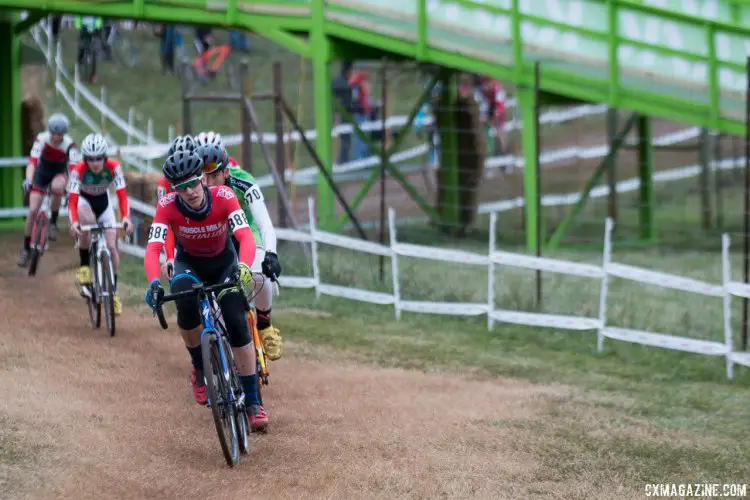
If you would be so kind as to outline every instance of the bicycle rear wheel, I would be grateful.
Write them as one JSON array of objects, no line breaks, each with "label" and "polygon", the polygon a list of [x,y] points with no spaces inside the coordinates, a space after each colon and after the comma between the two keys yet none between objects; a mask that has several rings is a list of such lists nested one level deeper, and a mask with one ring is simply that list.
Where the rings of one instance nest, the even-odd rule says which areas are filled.
[{"label": "bicycle rear wheel", "polygon": [[126,68],[131,69],[135,67],[138,63],[138,54],[131,40],[120,32],[116,32],[115,36],[112,42],[112,49],[120,63]]},{"label": "bicycle rear wheel", "polygon": [[46,242],[48,223],[46,213],[40,210],[37,215],[33,228],[29,261],[28,276],[35,276],[37,271],[40,259],[44,249]]},{"label": "bicycle rear wheel", "polygon": [[89,296],[87,299],[89,315],[91,322],[93,328],[98,329],[101,324],[101,286],[98,273],[98,263],[96,253],[91,253],[92,267],[94,270],[92,283],[89,285]]},{"label": "bicycle rear wheel", "polygon": [[227,83],[229,88],[234,91],[239,91],[243,82],[240,81],[240,77],[239,72],[237,68],[233,63],[233,61],[228,58],[224,61],[223,66],[225,67]]},{"label": "bicycle rear wheel", "polygon": [[114,283],[112,266],[109,254],[103,252],[101,261],[98,264],[100,276],[99,278],[101,294],[101,301],[104,305],[105,325],[110,336],[115,336],[115,330],[114,297]]},{"label": "bicycle rear wheel", "polygon": [[204,374],[209,402],[220,444],[227,464],[232,467],[239,463],[239,443],[235,409],[236,405],[229,401],[229,381],[225,378],[216,335],[210,333],[202,335],[201,344]]},{"label": "bicycle rear wheel", "polygon": [[97,48],[92,40],[89,40],[84,49],[83,63],[80,69],[80,76],[87,82],[92,83],[97,73],[97,66],[98,52]]}]

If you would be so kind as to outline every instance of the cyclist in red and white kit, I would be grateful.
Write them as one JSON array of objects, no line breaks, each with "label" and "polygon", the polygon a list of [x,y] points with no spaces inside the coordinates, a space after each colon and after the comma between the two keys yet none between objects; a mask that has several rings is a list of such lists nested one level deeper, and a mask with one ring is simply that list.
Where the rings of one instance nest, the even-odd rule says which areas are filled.
[{"label": "cyclist in red and white kit", "polygon": [[[157,204],[156,213],[150,229],[144,265],[146,276],[150,284],[145,301],[153,308],[153,298],[165,294],[160,282],[160,256],[170,232],[175,234],[176,252],[173,277],[170,284],[170,293],[190,290],[194,283],[217,284],[232,276],[238,266],[243,284],[251,290],[252,285],[251,266],[255,257],[256,247],[247,219],[232,189],[225,186],[207,188],[202,175],[203,160],[195,153],[188,150],[176,152],[167,159],[163,167],[164,176],[172,184],[174,191],[165,195]],[[252,343],[243,298],[237,291],[225,295],[219,302],[248,406],[248,421],[252,431],[265,431],[268,424],[268,416],[259,401],[255,354]],[[190,356],[193,367],[191,378],[194,398],[198,404],[207,404],[207,399],[200,342],[202,328],[197,296],[176,301],[178,326]],[[231,241],[229,229],[239,243],[239,259]]]},{"label": "cyclist in red and white kit", "polygon": [[51,187],[51,214],[48,232],[48,238],[53,241],[57,239],[57,223],[61,201],[65,188],[69,166],[78,160],[78,152],[75,144],[68,134],[69,123],[67,117],[60,113],[55,113],[48,119],[48,130],[38,134],[32,148],[27,166],[23,187],[25,192],[31,191],[29,197],[29,209],[25,224],[23,247],[19,256],[18,265],[23,268],[28,265],[30,250],[30,242],[33,223],[40,208],[47,188]]},{"label": "cyclist in red and white kit", "polygon": [[[83,288],[91,284],[90,267],[90,232],[81,232],[81,226],[97,223],[107,225],[116,224],[115,213],[108,193],[110,185],[114,185],[118,199],[124,229],[128,235],[133,233],[133,226],[130,220],[125,178],[121,166],[115,161],[107,158],[108,145],[103,136],[97,133],[92,133],[85,138],[81,146],[83,160],[71,167],[69,194],[69,218],[71,223],[70,230],[72,235],[77,238],[77,244],[80,260],[80,265],[77,275],[78,284]],[[123,305],[117,292],[119,257],[116,241],[116,229],[105,229],[104,234],[107,247],[111,253],[114,276],[114,293],[113,302],[115,315],[121,315]]]}]

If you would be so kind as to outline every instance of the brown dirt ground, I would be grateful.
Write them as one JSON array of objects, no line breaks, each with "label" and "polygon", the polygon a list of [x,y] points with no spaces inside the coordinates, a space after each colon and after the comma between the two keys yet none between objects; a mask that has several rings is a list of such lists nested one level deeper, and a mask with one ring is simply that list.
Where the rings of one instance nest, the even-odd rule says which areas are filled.
[{"label": "brown dirt ground", "polygon": [[[91,328],[83,305],[72,284],[75,261],[69,238],[58,242],[43,260],[39,277],[30,279],[14,265],[18,241],[0,237],[0,315],[5,323],[0,332],[0,373],[4,394],[0,401],[0,441],[7,450],[0,453],[0,489],[4,498],[144,499],[149,498],[248,498],[258,491],[271,498],[434,498],[438,497],[517,498],[539,493],[556,498],[599,497],[606,491],[623,490],[618,477],[586,487],[578,481],[533,481],[540,466],[530,451],[519,444],[519,430],[487,422],[532,422],[543,406],[571,392],[566,386],[543,387],[511,380],[482,381],[454,375],[422,373],[332,361],[303,359],[307,347],[290,343],[286,357],[272,366],[274,383],[266,394],[272,426],[268,435],[252,437],[252,451],[236,469],[229,469],[223,460],[209,411],[193,404],[189,389],[187,356],[175,331],[163,332],[145,308],[131,305],[119,320],[116,338]],[[128,297],[139,298],[140,290],[121,291]]]}]

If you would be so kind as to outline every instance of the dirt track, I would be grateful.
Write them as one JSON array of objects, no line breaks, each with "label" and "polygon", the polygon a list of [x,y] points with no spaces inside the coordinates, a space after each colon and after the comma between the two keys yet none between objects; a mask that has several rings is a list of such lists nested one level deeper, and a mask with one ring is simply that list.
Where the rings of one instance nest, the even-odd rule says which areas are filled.
[{"label": "dirt track", "polygon": [[[268,498],[427,498],[444,497],[517,498],[527,492],[537,467],[535,459],[516,444],[510,428],[490,422],[527,420],[543,400],[567,390],[506,381],[482,382],[451,376],[302,360],[300,346],[289,345],[285,359],[273,365],[273,385],[266,394],[272,425],[267,436],[252,436],[252,453],[233,471],[224,464],[209,411],[194,404],[189,391],[187,356],[175,331],[163,332],[145,308],[130,303],[120,321],[115,339],[91,328],[83,305],[72,286],[74,256],[69,240],[60,241],[42,263],[44,275],[31,280],[14,267],[17,241],[0,238],[0,316],[5,324],[0,333],[0,375],[4,394],[0,401],[0,442],[7,450],[0,453],[0,498],[137,498],[252,498],[259,490]],[[564,498],[564,482],[549,487]]]}]

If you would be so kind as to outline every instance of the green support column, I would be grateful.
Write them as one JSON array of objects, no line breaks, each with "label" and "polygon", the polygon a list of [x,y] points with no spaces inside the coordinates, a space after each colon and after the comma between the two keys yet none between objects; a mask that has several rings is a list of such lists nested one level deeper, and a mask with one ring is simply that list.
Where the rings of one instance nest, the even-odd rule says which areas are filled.
[{"label": "green support column", "polygon": [[[21,148],[21,62],[20,57],[21,51],[20,41],[14,30],[19,15],[12,13],[0,13],[0,45],[3,49],[4,55],[0,59],[0,109],[2,113],[3,125],[0,129],[0,157],[18,157],[22,155]],[[0,168],[0,207],[9,208],[22,206],[22,195],[20,187],[22,176],[22,166],[12,168]]]},{"label": "green support column", "polygon": [[527,249],[531,251],[536,251],[537,245],[537,185],[536,178],[538,174],[537,141],[536,121],[534,112],[535,106],[535,100],[534,89],[530,86],[518,86],[518,102],[521,109],[522,121],[522,146],[524,158],[524,189],[525,225]]},{"label": "green support column", "polygon": [[453,71],[443,69],[440,75],[441,84],[440,119],[440,167],[439,174],[440,204],[439,211],[442,225],[444,229],[457,230],[460,226],[460,183],[458,153],[458,126],[456,118],[457,110],[457,95],[456,76]]},{"label": "green support column", "polygon": [[642,240],[651,241],[656,241],[656,234],[654,222],[655,197],[653,183],[653,155],[651,118],[647,116],[639,115],[637,122],[639,138],[639,147],[638,151],[639,161],[640,195],[639,215],[640,235]]},{"label": "green support column", "polygon": [[[331,43],[325,32],[325,20],[324,16],[325,4],[324,0],[312,0],[312,23],[310,37],[310,46],[312,58],[315,105],[315,127],[317,131],[316,147],[317,153],[326,169],[332,173],[333,158],[332,153],[332,139],[331,134],[333,118],[331,88],[331,77],[329,67],[331,52]],[[332,231],[335,226],[334,196],[323,175],[319,173],[317,187],[317,211],[319,228]]]}]

